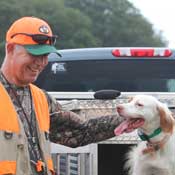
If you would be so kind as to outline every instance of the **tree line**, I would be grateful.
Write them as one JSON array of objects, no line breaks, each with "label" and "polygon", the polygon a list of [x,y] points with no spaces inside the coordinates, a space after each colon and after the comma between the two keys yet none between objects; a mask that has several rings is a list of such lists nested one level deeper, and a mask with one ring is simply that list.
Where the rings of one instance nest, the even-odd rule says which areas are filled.
[{"label": "tree line", "polygon": [[133,6],[133,4],[126,0],[41,0],[0,0],[0,23],[1,27],[0,32],[0,61],[1,63],[4,56],[5,37],[7,30],[13,21],[23,16],[34,16],[42,18],[46,20],[51,25],[54,34],[58,35],[58,38],[56,46],[59,49],[71,48],[94,47],[110,47],[114,46],[119,47],[144,47],[148,46],[153,47],[159,47],[166,46],[167,42],[162,36],[161,31],[157,32],[153,31],[153,26],[147,19],[143,17],[138,9]]}]

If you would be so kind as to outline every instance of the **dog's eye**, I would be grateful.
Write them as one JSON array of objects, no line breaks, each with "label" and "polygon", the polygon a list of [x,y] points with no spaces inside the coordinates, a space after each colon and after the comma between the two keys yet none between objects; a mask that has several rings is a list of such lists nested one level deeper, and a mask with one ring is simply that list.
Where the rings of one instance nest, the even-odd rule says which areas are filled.
[{"label": "dog's eye", "polygon": [[137,106],[141,107],[145,106],[144,105],[140,103],[136,103]]}]

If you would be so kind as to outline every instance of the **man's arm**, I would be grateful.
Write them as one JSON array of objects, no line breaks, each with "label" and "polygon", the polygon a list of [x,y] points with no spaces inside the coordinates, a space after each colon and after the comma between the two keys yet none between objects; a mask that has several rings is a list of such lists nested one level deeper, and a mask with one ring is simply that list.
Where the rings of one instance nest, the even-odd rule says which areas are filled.
[{"label": "man's arm", "polygon": [[87,120],[84,120],[78,115],[73,112],[69,111],[63,111],[61,108],[60,104],[54,99],[47,94],[47,96],[49,101],[50,115],[51,113],[50,120],[50,139],[52,142],[62,144],[66,146],[72,147],[76,147],[86,145],[88,144],[97,142],[108,139],[114,136],[114,129],[124,120],[116,114],[117,115],[104,116]]},{"label": "man's arm", "polygon": [[121,123],[122,119],[123,118],[116,116],[118,115],[104,116],[100,117],[87,120],[88,121],[83,121],[79,119],[79,116],[74,113],[70,112],[60,112],[60,114],[55,115],[51,117],[50,137],[51,141],[57,143],[65,145],[71,147],[76,147],[86,145],[91,143],[98,142],[103,140],[108,139],[114,136],[114,131],[115,127],[119,125]]}]

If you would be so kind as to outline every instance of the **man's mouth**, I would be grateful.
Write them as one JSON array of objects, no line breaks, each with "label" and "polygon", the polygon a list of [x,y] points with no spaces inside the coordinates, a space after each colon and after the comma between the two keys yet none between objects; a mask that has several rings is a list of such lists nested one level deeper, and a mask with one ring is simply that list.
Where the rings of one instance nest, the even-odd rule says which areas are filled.
[{"label": "man's mouth", "polygon": [[31,72],[35,73],[39,73],[40,71],[40,70],[35,68],[29,67],[28,67]]},{"label": "man's mouth", "polygon": [[138,128],[142,126],[143,126],[144,122],[145,122],[143,118],[130,118],[125,120],[116,128],[115,128],[114,132],[116,136],[120,135],[124,133],[129,133]]}]

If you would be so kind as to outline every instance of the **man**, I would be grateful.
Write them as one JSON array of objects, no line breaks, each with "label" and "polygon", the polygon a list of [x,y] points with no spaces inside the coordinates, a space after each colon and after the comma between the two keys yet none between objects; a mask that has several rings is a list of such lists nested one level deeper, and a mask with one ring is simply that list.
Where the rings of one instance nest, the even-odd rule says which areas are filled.
[{"label": "man", "polygon": [[24,17],[14,22],[9,29],[6,35],[6,55],[1,68],[0,77],[0,106],[0,148],[1,152],[0,157],[0,174],[33,175],[39,174],[48,175],[53,173],[53,167],[50,152],[50,141],[72,147],[76,147],[103,140],[113,137],[115,127],[121,123],[122,119],[116,115],[112,116],[103,116],[97,119],[92,119],[84,122],[79,115],[69,111],[63,111],[59,103],[44,91],[31,84],[31,83],[35,81],[40,73],[48,63],[48,54],[52,52],[58,53],[54,45],[56,40],[56,36],[52,34],[51,28],[46,22],[41,19],[33,17]]}]

